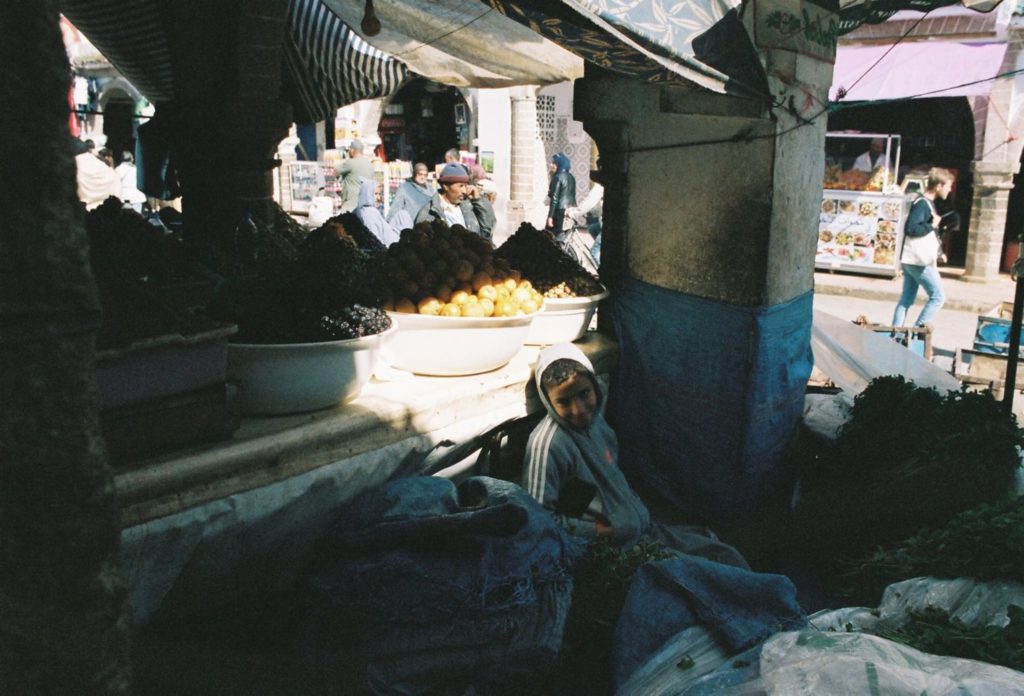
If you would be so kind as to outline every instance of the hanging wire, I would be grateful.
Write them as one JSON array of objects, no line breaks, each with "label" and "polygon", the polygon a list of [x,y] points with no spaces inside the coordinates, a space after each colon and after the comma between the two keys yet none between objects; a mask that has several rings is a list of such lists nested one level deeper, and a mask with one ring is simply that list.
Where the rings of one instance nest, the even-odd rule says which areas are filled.
[{"label": "hanging wire", "polygon": [[874,63],[848,87],[841,86],[837,92],[836,101],[840,101],[860,82],[886,58],[892,50],[893,50],[908,36],[912,33],[923,20],[927,17],[931,10],[927,11],[911,25]]}]

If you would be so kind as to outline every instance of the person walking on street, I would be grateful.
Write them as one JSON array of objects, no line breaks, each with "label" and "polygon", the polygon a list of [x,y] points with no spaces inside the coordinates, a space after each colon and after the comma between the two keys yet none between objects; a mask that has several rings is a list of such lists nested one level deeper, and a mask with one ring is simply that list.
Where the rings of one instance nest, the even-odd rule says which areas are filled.
[{"label": "person walking on street", "polygon": [[372,163],[364,155],[365,145],[361,140],[353,139],[348,148],[348,158],[341,163],[338,169],[338,177],[342,187],[341,196],[341,213],[354,211],[358,204],[361,186],[360,178],[374,179],[374,169]]},{"label": "person walking on street", "polygon": [[469,184],[469,176],[462,164],[450,163],[445,165],[438,180],[440,187],[439,193],[435,194],[429,203],[418,212],[415,223],[438,220],[450,225],[458,224],[486,239],[490,239],[496,220],[496,216],[487,198],[481,195],[478,188]]},{"label": "person walking on street", "polygon": [[566,209],[576,205],[575,192],[576,188],[574,176],[570,172],[570,162],[567,156],[561,152],[554,155],[552,159],[555,171],[550,182],[548,191],[549,205],[546,226],[557,237],[561,237],[563,230],[563,224]]},{"label": "person walking on street", "polygon": [[916,299],[918,288],[922,286],[929,297],[914,325],[920,327],[929,322],[941,307],[945,299],[940,276],[937,266],[941,246],[937,231],[942,218],[936,213],[935,199],[945,199],[951,189],[954,178],[948,170],[941,168],[932,168],[927,175],[925,191],[911,206],[904,228],[904,239],[901,261],[903,276],[903,287],[901,296],[895,309],[892,324],[896,328],[904,325],[908,311]]}]

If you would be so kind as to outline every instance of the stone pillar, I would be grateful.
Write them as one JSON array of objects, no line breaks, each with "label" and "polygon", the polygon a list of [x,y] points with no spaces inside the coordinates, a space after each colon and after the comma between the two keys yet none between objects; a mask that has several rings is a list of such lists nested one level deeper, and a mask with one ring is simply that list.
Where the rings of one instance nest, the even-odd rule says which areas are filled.
[{"label": "stone pillar", "polygon": [[784,482],[787,474],[778,463],[802,416],[803,399],[812,362],[809,346],[817,220],[820,209],[825,121],[821,107],[831,78],[831,66],[788,53],[777,68],[786,78],[772,81],[771,90],[794,108],[768,111],[768,103],[724,96],[695,87],[656,86],[601,73],[588,65],[585,78],[575,84],[575,116],[598,144],[605,183],[602,277],[612,288],[611,312],[620,349],[619,369],[612,387],[612,418],[621,440],[623,465],[635,484],[640,481],[684,510],[708,520],[732,520],[753,510]]},{"label": "stone pillar", "polygon": [[536,87],[528,86],[511,88],[511,144],[510,189],[507,218],[509,231],[514,232],[522,222],[536,219],[545,193],[537,191],[534,184],[536,161],[536,142],[538,138],[536,102]]},{"label": "stone pillar", "polygon": [[6,106],[0,112],[0,128],[6,133],[0,167],[4,204],[0,240],[0,548],[0,597],[3,605],[0,631],[0,694],[89,694],[111,696],[131,693],[131,672],[125,587],[119,571],[119,509],[99,427],[95,374],[95,337],[101,310],[91,269],[82,207],[76,199],[75,164],[70,151],[67,96],[70,72],[59,28],[59,2],[9,3],[0,22],[0,62],[5,70],[1,88]]},{"label": "stone pillar", "polygon": [[1013,178],[1019,167],[1019,163],[1010,164],[976,161],[972,163],[973,181],[973,195],[964,281],[985,282],[998,277],[1002,254],[1002,247],[1006,223],[1007,208],[1010,191],[1013,187]]},{"label": "stone pillar", "polygon": [[176,103],[158,105],[157,118],[167,120],[179,146],[177,154],[182,187],[186,234],[193,240],[200,240],[228,250],[236,243],[234,231],[248,213],[259,228],[267,225],[272,218],[273,172],[278,163],[275,157],[278,142],[286,135],[292,119],[290,105],[281,99],[281,69],[287,7],[285,0],[236,0],[231,10],[218,3],[207,4],[185,3],[170,7],[171,19],[180,29],[173,56],[178,73],[202,72],[206,79],[182,83]]}]

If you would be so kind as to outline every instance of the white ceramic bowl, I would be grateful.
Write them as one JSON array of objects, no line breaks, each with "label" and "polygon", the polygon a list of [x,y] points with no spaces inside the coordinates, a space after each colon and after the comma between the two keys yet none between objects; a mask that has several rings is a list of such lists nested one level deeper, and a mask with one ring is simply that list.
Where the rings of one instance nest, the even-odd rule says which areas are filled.
[{"label": "white ceramic bowl", "polygon": [[397,329],[385,339],[381,356],[393,367],[424,375],[447,376],[471,375],[494,370],[508,363],[521,349],[531,324],[540,312],[518,317],[447,317],[387,312]]},{"label": "white ceramic bowl", "polygon": [[312,343],[274,344],[228,344],[227,379],[238,384],[242,411],[247,414],[269,415],[305,412],[338,405],[354,399],[371,376],[384,337],[393,332],[394,327],[383,333],[346,340]]},{"label": "white ceramic bowl", "polygon": [[580,338],[588,329],[599,302],[609,296],[609,291],[605,290],[599,294],[586,297],[560,298],[545,298],[542,310],[532,324],[525,342],[530,345],[548,345],[561,342],[571,342]]}]

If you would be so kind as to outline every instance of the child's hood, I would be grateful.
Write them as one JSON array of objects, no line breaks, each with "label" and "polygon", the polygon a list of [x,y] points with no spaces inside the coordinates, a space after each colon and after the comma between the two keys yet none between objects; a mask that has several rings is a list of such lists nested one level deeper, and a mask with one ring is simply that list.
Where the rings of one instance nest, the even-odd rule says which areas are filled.
[{"label": "child's hood", "polygon": [[598,381],[592,364],[580,348],[573,344],[565,342],[552,345],[540,351],[535,371],[535,381],[539,397],[546,410],[557,423],[566,428],[570,427],[558,415],[549,400],[541,383],[541,377],[545,369],[555,361],[561,359],[569,359],[579,363],[590,373],[598,399],[597,414],[603,413],[604,407],[604,394]]}]

